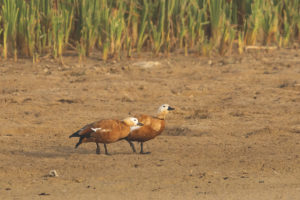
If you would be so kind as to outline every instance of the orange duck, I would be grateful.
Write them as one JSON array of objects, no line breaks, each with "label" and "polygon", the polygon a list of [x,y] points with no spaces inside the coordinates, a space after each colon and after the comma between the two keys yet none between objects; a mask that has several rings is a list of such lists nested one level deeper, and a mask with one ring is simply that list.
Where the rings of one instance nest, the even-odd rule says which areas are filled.
[{"label": "orange duck", "polygon": [[143,143],[149,140],[153,139],[157,136],[161,134],[165,127],[165,118],[169,111],[174,110],[176,110],[167,104],[163,104],[163,105],[159,107],[157,116],[154,117],[146,115],[140,115],[136,117],[139,121],[139,122],[143,123],[143,126],[141,127],[134,126],[131,128],[132,130],[129,135],[125,138],[124,138],[130,145],[134,153],[135,152],[136,152],[135,148],[132,142],[130,141],[137,141],[141,143],[141,148],[140,153],[143,154],[147,154],[151,152],[144,152],[143,149]]},{"label": "orange duck", "polygon": [[79,141],[78,142],[75,146],[76,149],[80,144],[90,142],[95,142],[97,146],[96,153],[100,155],[100,150],[99,143],[104,143],[105,153],[108,155],[106,144],[115,142],[124,138],[127,137],[131,130],[131,127],[138,127],[143,125],[143,124],[139,122],[137,118],[132,117],[128,117],[121,121],[119,120],[106,119],[94,122],[85,126],[68,137],[79,137]]}]

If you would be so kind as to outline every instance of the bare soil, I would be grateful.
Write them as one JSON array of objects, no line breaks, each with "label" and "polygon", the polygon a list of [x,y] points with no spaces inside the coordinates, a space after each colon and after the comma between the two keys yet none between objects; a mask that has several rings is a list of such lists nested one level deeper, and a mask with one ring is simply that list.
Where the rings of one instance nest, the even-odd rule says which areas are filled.
[{"label": "bare soil", "polygon": [[[300,50],[286,49],[268,52],[262,51],[249,52],[243,55],[208,58],[175,54],[169,57],[152,58],[146,54],[134,59],[106,63],[98,59],[96,55],[80,64],[76,57],[69,56],[64,59],[64,64],[59,64],[50,59],[45,59],[34,65],[30,60],[8,61],[0,62],[0,199],[250,199],[300,199]],[[154,115],[159,106],[165,102],[177,109],[167,116],[166,128],[162,135],[144,144],[144,149],[153,153],[146,155],[132,153],[130,146],[124,141],[107,145],[111,156],[105,155],[101,145],[101,155],[95,155],[96,144],[90,143],[81,145],[78,149],[73,149],[77,139],[68,139],[69,135],[86,124],[101,119],[121,119],[131,115],[143,113]],[[56,170],[58,177],[48,177],[49,170]],[[138,151],[140,144],[135,143]]]}]

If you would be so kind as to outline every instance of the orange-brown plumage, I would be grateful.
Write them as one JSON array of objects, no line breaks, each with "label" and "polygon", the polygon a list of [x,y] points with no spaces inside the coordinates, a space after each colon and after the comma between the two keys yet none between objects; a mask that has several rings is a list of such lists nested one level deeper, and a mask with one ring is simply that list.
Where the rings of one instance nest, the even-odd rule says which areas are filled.
[{"label": "orange-brown plumage", "polygon": [[130,141],[134,141],[145,142],[152,139],[161,134],[165,127],[165,120],[163,119],[159,119],[159,118],[146,115],[135,116],[140,122],[144,124],[145,125],[140,128],[131,132],[127,137]]},{"label": "orange-brown plumage", "polygon": [[[122,138],[124,138],[129,134],[130,130],[130,126],[121,121],[117,120],[100,120],[102,121],[95,122],[91,124],[78,135],[82,135],[89,134],[91,135],[87,138],[87,137],[82,140],[82,143],[89,142],[107,143],[111,143],[116,141]],[[94,131],[90,128],[98,129],[96,128],[102,128],[95,131]]]},{"label": "orange-brown plumage", "polygon": [[130,132],[130,133],[126,138],[126,139],[130,144],[134,152],[135,152],[135,150],[134,145],[130,142],[132,141],[136,141],[141,142],[141,152],[139,153],[144,153],[143,150],[143,142],[145,142],[154,138],[162,133],[165,127],[165,118],[169,111],[174,109],[167,104],[163,104],[159,109],[156,117],[145,115],[140,115],[135,117],[139,120],[139,122],[143,123],[143,126]]},{"label": "orange-brown plumage", "polygon": [[132,118],[127,118],[122,121],[118,120],[106,119],[94,122],[85,126],[70,136],[71,137],[78,137],[80,138],[78,143],[77,143],[75,147],[77,148],[80,144],[90,142],[94,142],[97,144],[97,148],[96,153],[100,153],[100,148],[98,144],[99,143],[103,143],[105,148],[106,154],[108,154],[107,151],[106,144],[115,142],[126,137],[130,132],[130,127],[133,126],[141,125],[143,124],[139,123],[137,119],[130,117]]}]

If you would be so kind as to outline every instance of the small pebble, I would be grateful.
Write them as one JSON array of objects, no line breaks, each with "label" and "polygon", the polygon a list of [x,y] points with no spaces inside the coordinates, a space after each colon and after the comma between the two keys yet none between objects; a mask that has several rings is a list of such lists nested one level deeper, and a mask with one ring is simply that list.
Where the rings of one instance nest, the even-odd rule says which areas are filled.
[{"label": "small pebble", "polygon": [[58,177],[58,172],[57,174],[56,170],[50,170],[49,175],[51,177]]}]

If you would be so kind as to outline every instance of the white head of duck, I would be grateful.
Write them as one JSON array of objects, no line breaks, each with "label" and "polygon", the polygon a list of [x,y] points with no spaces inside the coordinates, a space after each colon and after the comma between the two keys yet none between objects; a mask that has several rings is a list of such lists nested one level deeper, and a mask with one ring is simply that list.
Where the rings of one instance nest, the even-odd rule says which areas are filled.
[{"label": "white head of duck", "polygon": [[157,115],[159,119],[165,119],[165,117],[169,112],[170,111],[174,110],[176,109],[172,107],[168,104],[164,104],[160,106],[158,110],[158,114]]},{"label": "white head of duck", "polygon": [[136,126],[143,126],[143,124],[139,122],[137,118],[132,117],[128,117],[122,120],[125,124],[126,124],[131,127]]}]

